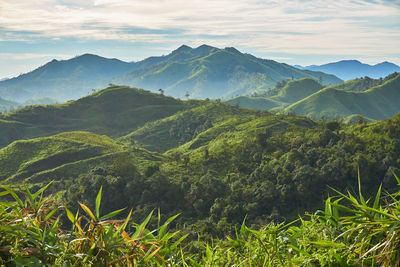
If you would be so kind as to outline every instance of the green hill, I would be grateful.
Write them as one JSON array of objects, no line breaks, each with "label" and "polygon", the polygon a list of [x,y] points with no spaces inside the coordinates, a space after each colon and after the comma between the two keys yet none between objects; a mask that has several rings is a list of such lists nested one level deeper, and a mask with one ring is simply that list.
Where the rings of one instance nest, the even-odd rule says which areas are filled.
[{"label": "green hill", "polygon": [[316,92],[324,87],[312,78],[304,78],[302,79],[289,81],[281,88],[276,86],[274,89],[266,91],[267,95],[264,96],[262,93],[258,96],[250,97],[246,96],[242,96],[230,99],[223,102],[246,108],[258,110],[273,110],[271,109],[279,110]]},{"label": "green hill", "polygon": [[71,101],[64,104],[47,105],[26,107],[0,117],[0,147],[6,145],[15,140],[46,136],[66,131],[89,131],[100,134],[105,134],[114,137],[118,137],[128,133],[149,121],[154,121],[190,107],[197,104],[193,101],[182,101],[156,94],[143,90],[120,86],[112,86],[75,101]]},{"label": "green hill", "polygon": [[343,84],[338,84],[330,87],[335,89],[353,92],[351,91],[358,92],[365,91],[371,88],[382,84],[388,80],[394,78],[397,74],[398,73],[394,73],[389,75],[384,78],[377,79],[373,79],[369,77],[358,78],[341,83]]},{"label": "green hill", "polygon": [[177,97],[184,97],[187,91],[193,98],[209,98],[230,97],[270,89],[279,81],[293,78],[297,79],[305,77],[310,77],[316,79],[321,78],[326,85],[341,83],[341,80],[332,75],[327,75],[321,72],[314,72],[305,70],[301,70],[288,65],[269,60],[260,59],[248,54],[244,54],[233,48],[220,49],[204,45],[194,49],[184,46],[163,57],[155,58],[150,59],[152,64],[146,62],[142,63],[145,67],[136,68],[113,80],[115,83],[124,84],[140,87],[152,90],[164,89],[167,94]]},{"label": "green hill", "polygon": [[243,96],[239,96],[225,101],[224,102],[232,105],[241,107],[249,109],[260,110],[266,111],[281,107],[284,104],[266,97],[255,97]]},{"label": "green hill", "polygon": [[303,79],[291,81],[286,84],[279,92],[276,96],[269,97],[270,99],[275,100],[286,103],[293,103],[298,101],[322,89],[324,87],[313,79],[309,78],[303,78]]},{"label": "green hill", "polygon": [[237,107],[215,103],[210,103],[188,110],[180,112],[164,119],[148,123],[137,130],[121,138],[120,141],[130,145],[138,145],[152,151],[164,152],[170,149],[175,148],[191,141],[203,132],[211,128],[224,124],[228,121],[232,121],[237,118],[243,118],[250,119],[249,115],[259,114],[257,111],[245,110]]},{"label": "green hill", "polygon": [[285,109],[286,112],[292,111],[299,115],[304,115],[317,118],[323,117],[327,119],[344,118],[357,114],[375,120],[379,120],[389,118],[400,111],[400,104],[398,100],[400,96],[400,74],[397,74],[386,80],[382,84],[361,92],[357,92],[345,91],[331,87],[326,88],[308,97],[293,104]]},{"label": "green hill", "polygon": [[47,137],[25,140],[16,141],[5,147],[0,150],[0,181],[11,183],[17,183],[23,181],[32,183],[45,180],[74,177],[98,165],[104,164],[112,159],[117,153],[122,151],[121,147],[112,141],[109,137],[96,135],[88,132],[69,132]]}]

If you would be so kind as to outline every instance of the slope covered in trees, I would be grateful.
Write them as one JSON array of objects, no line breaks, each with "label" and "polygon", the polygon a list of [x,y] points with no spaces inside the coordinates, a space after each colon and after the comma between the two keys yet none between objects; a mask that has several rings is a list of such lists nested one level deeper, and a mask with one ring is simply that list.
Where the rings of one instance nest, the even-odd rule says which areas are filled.
[{"label": "slope covered in trees", "polygon": [[158,94],[138,89],[120,86],[112,86],[75,101],[71,101],[64,104],[33,106],[26,107],[7,114],[0,117],[0,147],[8,144],[14,140],[45,136],[67,131],[89,131],[100,134],[106,134],[113,137],[121,136],[130,132],[149,121],[154,121],[168,116],[197,104],[197,101],[189,101],[185,102]]},{"label": "slope covered in trees", "polygon": [[282,109],[318,91],[324,87],[314,79],[310,78],[303,78],[303,79],[287,81],[283,80],[277,83],[273,89],[262,92],[251,97],[247,96],[242,96],[230,99],[223,102],[246,108],[260,110],[270,110],[274,109],[277,110]]},{"label": "slope covered in trees", "polygon": [[343,83],[323,88],[317,81],[307,78],[291,81],[283,81],[278,83],[274,89],[249,97],[244,96],[235,98],[225,101],[227,103],[247,108],[259,110],[271,110],[278,111],[282,110],[287,113],[293,113],[319,119],[323,118],[328,120],[343,118],[347,121],[356,120],[361,116],[369,120],[377,120],[389,118],[400,111],[400,107],[396,100],[400,91],[400,87],[398,83],[399,73],[393,73],[382,79],[372,79],[368,77],[354,79]]},{"label": "slope covered in trees", "polygon": [[[356,251],[371,249],[377,244],[373,239],[354,250],[343,249],[349,244],[359,245],[350,238],[337,238],[350,231],[349,217],[339,218],[332,205],[337,199],[328,198],[324,214],[290,227],[280,228],[283,221],[290,221],[305,213],[323,208],[323,202],[332,192],[331,187],[352,194],[359,191],[358,170],[365,199],[371,198],[382,183],[382,191],[392,192],[396,181],[392,174],[400,172],[400,115],[381,121],[348,124],[338,121],[318,121],[304,117],[244,109],[236,106],[207,101],[183,101],[131,88],[114,86],[79,100],[65,104],[26,108],[2,117],[0,131],[9,130],[10,134],[43,135],[44,137],[15,141],[0,149],[0,182],[14,188],[25,183],[31,192],[54,179],[52,187],[58,201],[72,210],[83,209],[87,215],[85,219],[70,213],[52,224],[59,224],[63,229],[75,225],[74,242],[88,242],[100,251],[110,238],[99,243],[93,238],[81,238],[88,229],[98,229],[97,235],[103,239],[101,228],[111,232],[124,222],[118,220],[127,216],[155,230],[161,221],[168,221],[169,226],[186,234],[189,251],[179,253],[195,253],[188,257],[195,262],[208,263],[245,262],[243,255],[256,255],[255,262],[260,258],[264,261],[302,264],[306,262],[327,263],[357,262]],[[27,202],[0,209],[1,218],[0,230],[15,233],[0,240],[1,253],[7,255],[1,259],[28,259],[33,255],[36,259],[59,260],[81,260],[65,245],[69,242],[66,235],[55,240],[50,250],[69,252],[62,257],[47,257],[46,253],[34,254],[17,254],[28,246],[35,246],[53,236],[46,234],[39,243],[29,243],[38,236],[20,228],[35,229],[45,224],[29,225],[27,220],[10,220],[19,205],[25,206],[19,214],[25,214],[33,210],[36,219],[52,221],[52,216],[40,216],[49,206],[35,213],[33,201],[26,192]],[[369,90],[357,93],[334,89],[343,93],[362,94],[377,93],[390,87],[396,93],[398,75]],[[109,260],[126,248],[121,238],[117,249],[109,254],[94,253],[77,246],[94,262],[103,260],[102,255]],[[266,246],[267,250],[280,256],[265,258],[265,249],[255,244],[256,237],[268,236],[281,249],[274,251],[274,246]],[[211,252],[198,246],[198,235],[205,239],[231,237],[230,242],[216,241]],[[157,238],[165,237],[165,227],[157,237],[137,224],[138,231],[161,247],[168,243]],[[154,252],[173,262],[176,257],[171,254],[177,246]],[[122,208],[115,220],[100,219],[100,214],[106,214]],[[63,129],[76,130],[84,129],[109,135],[105,136],[85,131],[64,133]],[[0,205],[8,205],[11,188],[0,194],[7,197]],[[291,92],[289,85],[278,97],[287,99]],[[291,240],[291,246],[300,250],[289,252],[283,240]],[[155,209],[160,209],[158,218],[147,217]],[[250,230],[242,225],[244,218],[246,223],[259,231]],[[104,195],[100,207],[98,193],[100,189]],[[390,238],[390,233],[382,230],[382,238]],[[10,241],[21,245],[9,250]],[[84,225],[87,221],[88,226],[80,231],[77,223]],[[56,231],[59,227],[47,227],[45,231]],[[172,223],[168,218],[180,214]],[[238,248],[241,253],[229,254]],[[44,201],[39,192],[35,197]],[[80,113],[74,113],[73,108],[79,108]],[[387,212],[382,207],[380,215]],[[205,255],[214,255],[214,260]]]},{"label": "slope covered in trees", "polygon": [[186,225],[184,230],[191,233],[206,232],[212,235],[228,234],[247,216],[248,223],[257,225],[272,221],[295,218],[299,214],[319,208],[330,186],[343,190],[357,190],[356,172],[359,166],[366,188],[365,193],[375,190],[381,182],[389,191],[392,185],[391,171],[399,169],[400,141],[399,117],[384,121],[346,126],[338,122],[319,122],[291,115],[275,115],[268,112],[252,111],[229,105],[205,102],[201,105],[145,125],[116,141],[88,133],[72,133],[24,141],[15,142],[1,150],[2,158],[6,159],[2,168],[3,179],[9,183],[33,182],[41,184],[51,179],[47,174],[57,180],[57,189],[65,192],[65,200],[72,204],[78,200],[92,207],[94,196],[102,184],[109,197],[104,200],[104,212],[131,206],[137,219],[143,219],[151,210],[160,207],[164,217],[182,213],[177,223]]},{"label": "slope covered in trees", "polygon": [[297,114],[319,118],[323,117],[328,119],[343,118],[349,117],[353,115],[360,115],[373,120],[379,120],[389,118],[400,111],[400,105],[398,101],[400,94],[400,74],[394,74],[379,85],[360,92],[345,91],[338,86],[328,87],[304,99],[297,102],[286,108],[286,111],[292,111]]}]

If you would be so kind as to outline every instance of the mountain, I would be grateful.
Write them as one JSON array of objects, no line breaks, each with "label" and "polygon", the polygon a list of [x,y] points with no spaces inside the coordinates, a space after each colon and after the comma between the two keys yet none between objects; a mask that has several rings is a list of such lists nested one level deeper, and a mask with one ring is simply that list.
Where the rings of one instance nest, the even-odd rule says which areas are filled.
[{"label": "mountain", "polygon": [[373,78],[382,78],[394,72],[400,72],[400,66],[389,62],[384,62],[374,65],[370,65],[362,63],[356,60],[343,60],[337,62],[320,65],[315,65],[304,67],[304,69],[315,71],[320,71],[326,73],[332,74],[344,80],[348,80],[367,76]]},{"label": "mountain", "polygon": [[139,62],[142,66],[113,79],[113,83],[120,84],[125,84],[137,87],[145,88],[153,91],[162,88],[166,94],[178,97],[185,97],[186,93],[193,98],[210,98],[231,97],[269,89],[274,87],[277,82],[294,78],[297,79],[307,77],[317,79],[321,78],[324,84],[329,85],[336,84],[342,81],[336,77],[319,72],[314,72],[307,70],[301,70],[288,65],[271,60],[260,59],[248,54],[242,53],[236,49],[231,47],[220,49],[205,45],[195,48],[191,48],[187,46],[182,46],[168,55],[162,57],[152,58]]},{"label": "mountain", "polygon": [[70,133],[62,133],[54,136],[25,140],[16,141],[4,148],[0,149],[0,156],[2,160],[0,162],[0,180],[4,181],[6,179],[10,182],[17,183],[21,181],[28,181],[32,183],[36,179],[43,180],[50,176],[55,179],[61,175],[65,177],[70,175],[74,176],[86,171],[100,164],[108,162],[123,150],[108,137],[102,136],[87,132],[72,132]]},{"label": "mountain", "polygon": [[90,54],[85,54],[71,59],[58,61],[54,60],[26,74],[23,74],[17,77],[0,82],[0,95],[5,98],[21,102],[34,98],[50,97],[62,101],[79,98],[86,95],[94,89],[102,88],[106,87],[112,77],[123,73],[131,68],[131,64],[115,59],[109,59]]},{"label": "mountain", "polygon": [[196,48],[183,45],[166,56],[150,57],[142,61],[129,63],[114,59],[109,59],[90,54],[86,54],[67,60],[58,61],[54,60],[40,67],[33,71],[8,80],[0,81],[0,95],[7,99],[20,102],[34,98],[50,97],[62,101],[79,98],[89,94],[96,89],[103,88],[111,83],[136,87],[156,91],[162,89],[167,94],[175,97],[208,98],[230,97],[272,88],[277,82],[294,78],[310,77],[316,79],[321,78],[325,86],[342,82],[337,77],[323,73],[297,69],[289,65],[258,58],[248,54],[244,54],[232,47],[220,49],[206,45],[202,45]]},{"label": "mountain", "polygon": [[[334,86],[325,88],[293,104],[285,109],[286,112],[294,112],[299,115],[303,115],[316,118],[336,119],[337,118],[351,118],[357,115],[362,115],[368,119],[379,120],[390,118],[395,114],[400,111],[400,102],[397,100],[400,99],[400,74],[395,73],[387,77],[382,84],[375,86],[363,91],[348,91],[341,89],[337,89],[341,86]],[[350,87],[358,81],[349,81]],[[343,86],[346,87],[346,82]]]},{"label": "mountain", "polygon": [[198,104],[196,101],[182,101],[143,90],[126,87],[112,86],[75,101],[71,101],[64,104],[29,106],[4,115],[0,116],[0,147],[6,145],[15,140],[45,136],[67,131],[90,131],[99,134],[106,134],[112,137],[118,137],[128,133],[147,122],[157,120],[173,114],[178,111],[186,109]]},{"label": "mountain", "polygon": [[281,85],[265,92],[269,96],[265,96],[264,97],[262,93],[255,97],[246,96],[242,96],[230,99],[223,102],[246,108],[260,110],[270,110],[274,109],[279,110],[308,96],[322,89],[323,87],[320,83],[315,80],[311,78],[304,78],[302,79],[284,82],[283,88]]},{"label": "mountain", "polygon": [[293,103],[302,99],[322,89],[323,87],[322,85],[313,79],[309,78],[305,78],[289,82],[279,91],[277,95],[269,97],[271,99],[282,102],[289,103]]}]

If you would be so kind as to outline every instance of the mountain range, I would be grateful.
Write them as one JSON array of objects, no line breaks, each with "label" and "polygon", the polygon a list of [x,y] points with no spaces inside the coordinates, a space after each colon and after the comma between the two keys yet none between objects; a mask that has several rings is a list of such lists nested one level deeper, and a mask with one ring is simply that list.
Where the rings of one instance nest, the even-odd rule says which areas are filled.
[{"label": "mountain range", "polygon": [[323,118],[328,120],[343,118],[347,120],[353,120],[358,114],[364,117],[368,120],[377,120],[386,119],[392,117],[395,113],[400,112],[400,106],[398,102],[400,91],[400,74],[394,73],[382,79],[374,79],[367,77],[350,80],[341,84],[325,87],[320,84],[316,81],[310,78],[305,78],[298,80],[289,81],[281,88],[275,88],[257,96],[241,96],[227,100],[224,102],[234,105],[240,106],[245,108],[261,110],[274,110],[289,113],[293,113],[319,119]]},{"label": "mountain range", "polygon": [[212,98],[231,97],[269,89],[274,87],[276,83],[283,80],[310,77],[316,79],[321,79],[323,84],[328,85],[336,84],[343,81],[333,75],[307,70],[302,70],[289,65],[271,60],[262,59],[251,55],[242,53],[234,48],[227,48],[221,49],[205,45],[194,48],[183,45],[166,56],[153,57],[137,62],[126,62],[115,59],[109,59],[90,54],[86,54],[67,60],[54,60],[28,73],[9,79],[0,82],[0,94],[3,99],[21,102],[33,98],[50,97],[62,101],[79,98],[89,94],[94,90],[105,87],[109,84],[127,85],[150,90],[156,92],[161,88],[165,94],[176,97],[205,98]]},{"label": "mountain range", "polygon": [[332,74],[338,77],[343,80],[347,80],[359,78],[367,76],[371,78],[375,78],[377,79],[382,78],[392,73],[396,72],[400,72],[400,66],[386,61],[375,65],[366,64],[356,60],[344,60],[336,62],[320,65],[312,65],[304,67],[297,65],[294,67],[315,71],[320,71],[326,73]]},{"label": "mountain range", "polygon": [[[355,116],[360,115],[370,120],[380,120],[390,118],[398,112],[400,112],[400,73],[395,73],[388,76],[383,80],[376,80],[380,82],[373,86],[367,87],[362,91],[352,91],[351,88],[354,88],[354,84],[357,84],[357,80],[349,81],[341,85],[327,87],[298,101],[283,110],[287,112],[294,112],[299,115],[304,115],[317,118],[333,119],[346,118],[350,120]],[[357,79],[362,83],[363,79]]]}]

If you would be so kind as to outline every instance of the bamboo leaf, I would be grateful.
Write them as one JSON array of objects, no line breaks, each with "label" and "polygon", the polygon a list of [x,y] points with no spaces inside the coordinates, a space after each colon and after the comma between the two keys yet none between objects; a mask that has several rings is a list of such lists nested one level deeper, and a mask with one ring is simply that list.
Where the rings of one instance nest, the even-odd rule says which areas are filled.
[{"label": "bamboo leaf", "polygon": [[100,208],[102,193],[102,185],[97,195],[95,204],[96,216],[98,220],[100,217]]},{"label": "bamboo leaf", "polygon": [[381,184],[377,193],[375,199],[373,206],[374,209],[377,209],[379,204],[380,196],[381,194],[382,184]]},{"label": "bamboo leaf", "polygon": [[94,220],[92,221],[97,221],[95,216],[93,214],[91,210],[84,204],[80,202],[77,203],[81,206],[81,208]]},{"label": "bamboo leaf", "polygon": [[360,174],[360,170],[358,167],[358,182],[359,194],[360,200],[363,205],[367,205],[361,191],[361,183],[360,179],[361,181]]},{"label": "bamboo leaf", "polygon": [[15,192],[6,186],[2,186],[2,188],[3,188],[13,196],[13,197],[22,209],[24,206],[24,205],[20,198],[19,198]]},{"label": "bamboo leaf", "polygon": [[44,220],[47,221],[53,216],[55,212],[57,212],[59,208],[56,208],[54,209],[50,212],[48,213]]},{"label": "bamboo leaf", "polygon": [[55,181],[52,181],[45,186],[40,189],[35,193],[33,195],[33,199],[36,199],[38,195],[39,195],[45,191],[43,190],[45,190]]},{"label": "bamboo leaf", "polygon": [[117,215],[121,212],[127,208],[122,208],[124,209],[120,209],[109,213],[103,216],[99,219],[101,221],[106,220],[113,217]]},{"label": "bamboo leaf", "polygon": [[332,241],[326,240],[322,240],[318,241],[308,241],[311,243],[319,246],[326,247],[342,248],[346,247],[346,245],[341,243],[337,243]]},{"label": "bamboo leaf", "polygon": [[153,211],[151,211],[149,215],[147,217],[137,228],[136,232],[133,234],[132,239],[136,239],[140,238],[144,231],[146,226],[148,223],[151,217],[152,217]]}]

